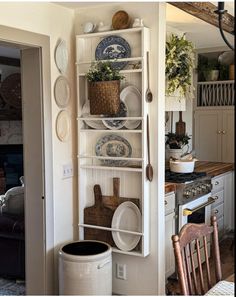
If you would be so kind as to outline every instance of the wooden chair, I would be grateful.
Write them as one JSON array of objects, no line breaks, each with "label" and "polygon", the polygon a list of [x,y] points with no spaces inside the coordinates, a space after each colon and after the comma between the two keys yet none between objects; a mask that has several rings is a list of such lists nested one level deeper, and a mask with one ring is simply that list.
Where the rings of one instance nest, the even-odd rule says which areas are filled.
[{"label": "wooden chair", "polygon": [[[215,276],[216,282],[220,281],[222,277],[219,247],[218,236],[218,232],[216,218],[214,215],[211,219],[211,226],[204,224],[197,224],[189,223],[183,226],[178,235],[173,235],[172,238],[173,245],[176,262],[181,294],[184,295],[203,295],[214,285],[211,276],[209,260],[209,255],[207,247],[207,237],[212,236],[212,256],[214,260]],[[204,278],[203,264],[201,260],[200,249],[200,242],[203,238],[203,247],[205,255],[205,261],[207,278]],[[195,246],[196,251],[192,251],[194,246]]]}]

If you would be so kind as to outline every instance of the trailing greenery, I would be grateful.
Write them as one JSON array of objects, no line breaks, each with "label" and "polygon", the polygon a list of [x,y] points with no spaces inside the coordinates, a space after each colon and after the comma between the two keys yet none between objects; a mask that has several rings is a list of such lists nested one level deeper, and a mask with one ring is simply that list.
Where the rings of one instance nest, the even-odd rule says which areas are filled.
[{"label": "trailing greenery", "polygon": [[183,135],[177,135],[176,133],[172,133],[170,132],[164,136],[166,136],[166,145],[169,145],[170,149],[181,149],[183,146],[188,144],[190,139],[190,138],[187,134]]},{"label": "trailing greenery", "polygon": [[88,80],[88,81],[92,82],[103,81],[121,80],[125,77],[121,75],[120,76],[119,70],[118,70],[114,68],[113,67],[111,62],[103,62],[99,61],[91,64],[91,66],[86,76]]},{"label": "trailing greenery", "polygon": [[180,37],[176,35],[172,34],[169,39],[166,43],[166,71],[165,69],[167,83],[166,94],[171,95],[178,90],[181,96],[185,96],[190,91],[191,83],[192,69],[194,65],[194,57],[193,53],[194,49],[192,42],[185,39],[185,36]]}]

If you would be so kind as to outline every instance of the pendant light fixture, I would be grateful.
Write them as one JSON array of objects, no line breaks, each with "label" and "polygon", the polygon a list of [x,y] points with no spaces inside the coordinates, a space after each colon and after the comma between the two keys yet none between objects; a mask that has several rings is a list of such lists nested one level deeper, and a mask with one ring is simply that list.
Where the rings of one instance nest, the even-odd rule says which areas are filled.
[{"label": "pendant light fixture", "polygon": [[234,50],[234,47],[229,43],[224,34],[222,27],[222,19],[225,12],[226,14],[227,10],[224,9],[224,2],[218,2],[218,8],[215,12],[217,15],[218,13],[219,21],[219,29],[222,37],[224,41],[231,50]]}]

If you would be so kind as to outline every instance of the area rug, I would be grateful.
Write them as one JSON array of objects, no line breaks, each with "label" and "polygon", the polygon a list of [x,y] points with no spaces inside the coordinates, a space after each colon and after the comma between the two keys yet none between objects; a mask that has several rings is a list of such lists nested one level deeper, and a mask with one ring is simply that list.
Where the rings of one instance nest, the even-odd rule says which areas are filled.
[{"label": "area rug", "polygon": [[14,296],[25,295],[25,286],[24,282],[17,283],[17,281],[16,280],[12,280],[3,278],[0,278],[0,296]]}]

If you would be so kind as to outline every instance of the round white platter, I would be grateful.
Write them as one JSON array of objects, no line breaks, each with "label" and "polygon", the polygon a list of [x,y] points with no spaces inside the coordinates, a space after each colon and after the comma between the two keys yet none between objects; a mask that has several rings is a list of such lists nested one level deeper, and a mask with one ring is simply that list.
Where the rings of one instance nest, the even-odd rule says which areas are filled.
[{"label": "round white platter", "polygon": [[[123,89],[120,94],[120,98],[125,104],[127,108],[127,117],[140,117],[141,115],[141,108],[142,110],[141,101],[142,103],[141,96],[141,92],[134,86],[130,85]],[[135,129],[140,125],[141,121],[139,120],[127,120],[124,126],[128,129]]]},{"label": "round white platter", "polygon": [[55,100],[59,108],[64,108],[68,105],[70,98],[70,88],[69,84],[67,80],[64,76],[59,76],[55,82],[54,87],[54,94]]},{"label": "round white platter", "polygon": [[[137,232],[140,232],[141,228],[141,214],[139,208],[132,202],[130,200],[119,205],[115,211],[112,220],[112,228]],[[124,251],[130,251],[136,247],[140,239],[140,235],[129,234],[117,231],[112,231],[112,236],[115,243],[118,248]]]},{"label": "round white platter", "polygon": [[56,45],[55,54],[55,62],[57,67],[61,74],[65,74],[68,64],[68,53],[66,44],[65,40],[61,40],[57,46]]},{"label": "round white platter", "polygon": [[59,112],[56,120],[56,132],[57,136],[60,141],[65,142],[67,141],[70,133],[70,118],[69,113],[65,110],[63,110]]}]

